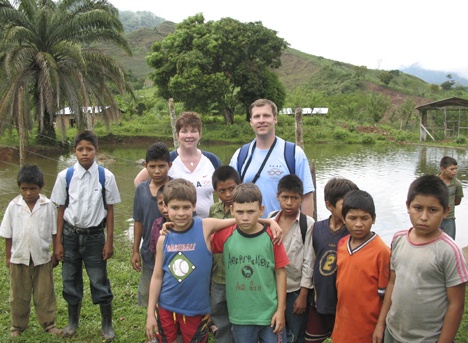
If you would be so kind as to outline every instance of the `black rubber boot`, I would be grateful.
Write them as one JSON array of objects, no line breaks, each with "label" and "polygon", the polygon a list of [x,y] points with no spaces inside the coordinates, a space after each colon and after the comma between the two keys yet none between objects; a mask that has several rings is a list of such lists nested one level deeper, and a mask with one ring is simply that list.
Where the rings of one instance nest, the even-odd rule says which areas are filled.
[{"label": "black rubber boot", "polygon": [[62,335],[65,337],[71,337],[75,334],[76,330],[79,326],[79,320],[81,308],[82,303],[81,302],[77,303],[79,304],[73,305],[68,304],[68,324],[62,331]]},{"label": "black rubber boot", "polygon": [[112,304],[100,304],[100,308],[102,320],[102,333],[106,341],[110,341],[114,339],[115,335],[112,324]]}]

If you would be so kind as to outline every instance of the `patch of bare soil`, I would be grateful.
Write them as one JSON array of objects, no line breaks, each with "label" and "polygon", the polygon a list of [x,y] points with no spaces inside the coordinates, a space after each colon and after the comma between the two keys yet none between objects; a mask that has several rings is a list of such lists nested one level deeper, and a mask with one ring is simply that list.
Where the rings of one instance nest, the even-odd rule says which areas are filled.
[{"label": "patch of bare soil", "polygon": [[385,136],[389,134],[388,131],[374,126],[358,126],[357,129],[359,132],[364,133],[373,133],[383,135]]},{"label": "patch of bare soil", "polygon": [[467,260],[468,262],[468,246],[467,246],[462,249],[466,262]]}]

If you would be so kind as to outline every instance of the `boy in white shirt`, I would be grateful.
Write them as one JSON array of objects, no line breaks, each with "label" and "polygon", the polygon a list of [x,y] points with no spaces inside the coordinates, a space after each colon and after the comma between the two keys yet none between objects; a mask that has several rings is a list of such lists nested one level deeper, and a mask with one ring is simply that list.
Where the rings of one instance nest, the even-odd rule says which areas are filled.
[{"label": "boy in white shirt", "polygon": [[31,292],[34,299],[36,314],[39,322],[45,331],[51,334],[60,334],[61,330],[57,329],[55,325],[56,313],[56,302],[53,277],[53,268],[57,265],[57,261],[50,251],[50,245],[55,243],[57,211],[54,204],[44,195],[40,193],[44,185],[43,173],[36,165],[25,165],[20,170],[17,178],[20,194],[10,202],[5,212],[0,228],[0,236],[6,239],[6,263],[10,276],[10,299],[11,337],[18,337],[28,326],[30,312]]}]

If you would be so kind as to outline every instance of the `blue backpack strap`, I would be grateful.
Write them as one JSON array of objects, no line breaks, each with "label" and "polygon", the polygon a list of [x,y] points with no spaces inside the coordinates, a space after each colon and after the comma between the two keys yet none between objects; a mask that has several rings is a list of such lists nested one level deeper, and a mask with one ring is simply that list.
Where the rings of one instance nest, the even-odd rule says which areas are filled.
[{"label": "blue backpack strap", "polygon": [[288,141],[285,141],[284,153],[284,157],[290,174],[295,174],[295,156],[296,144],[293,143]]},{"label": "blue backpack strap", "polygon": [[307,228],[307,216],[303,213],[301,211],[299,222],[300,228],[303,244],[305,243],[305,239]]},{"label": "blue backpack strap", "polygon": [[245,162],[249,151],[250,145],[252,143],[247,143],[241,147],[237,158],[237,171],[240,177],[242,169],[242,168]]},{"label": "blue backpack strap", "polygon": [[99,165],[98,166],[99,182],[100,182],[102,189],[102,196],[104,208],[107,209],[106,199],[106,195],[105,182],[106,181],[105,176],[105,168]]},{"label": "blue backpack strap", "polygon": [[66,178],[66,187],[68,190],[71,180],[71,179],[74,173],[74,166],[72,166],[67,169]]},{"label": "blue backpack strap", "polygon": [[66,176],[66,198],[65,202],[64,207],[67,208],[69,203],[69,188],[72,177],[74,173],[74,167],[73,165],[67,169]]}]

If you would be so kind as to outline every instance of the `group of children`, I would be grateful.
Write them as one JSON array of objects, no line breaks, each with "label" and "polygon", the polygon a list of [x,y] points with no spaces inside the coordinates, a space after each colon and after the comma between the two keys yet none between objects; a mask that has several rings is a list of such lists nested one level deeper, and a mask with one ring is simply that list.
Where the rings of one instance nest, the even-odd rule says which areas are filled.
[{"label": "group of children", "polygon": [[[132,259],[133,268],[141,273],[138,295],[138,305],[147,306],[146,333],[150,341],[175,342],[180,335],[184,342],[207,342],[210,327],[216,342],[322,342],[331,336],[332,342],[452,342],[461,323],[468,271],[461,251],[452,239],[439,228],[449,212],[449,189],[442,177],[428,175],[417,178],[409,187],[406,204],[412,228],[395,233],[390,250],[372,228],[377,215],[372,197],[349,180],[337,178],[330,179],[324,189],[325,204],[331,215],[326,220],[316,221],[300,212],[303,193],[302,181],[294,175],[285,175],[278,184],[277,197],[281,208],[264,217],[262,193],[255,184],[242,184],[236,170],[228,166],[218,167],[211,180],[220,201],[211,206],[209,219],[193,216],[196,206],[196,189],[192,183],[183,179],[170,179],[168,174],[171,164],[167,147],[162,143],[154,143],[147,150],[145,167],[151,179],[136,188],[134,203],[135,230]],[[115,337],[112,325],[112,296],[105,263],[113,255],[113,207],[120,199],[114,176],[94,161],[98,150],[97,137],[91,132],[85,131],[75,136],[74,147],[77,163],[59,174],[50,200],[39,193],[44,185],[42,174],[36,166],[23,166],[18,175],[19,195],[8,205],[0,229],[0,235],[6,238],[6,256],[11,285],[10,297],[12,336],[18,336],[27,328],[32,292],[39,322],[48,333],[72,337],[78,327],[83,293],[82,270],[83,262],[89,276],[93,303],[101,306],[103,338],[110,340]],[[51,269],[62,260],[63,295],[68,305],[68,324],[62,331],[55,327],[55,297]],[[50,257],[50,245],[54,246],[54,254]]]}]

